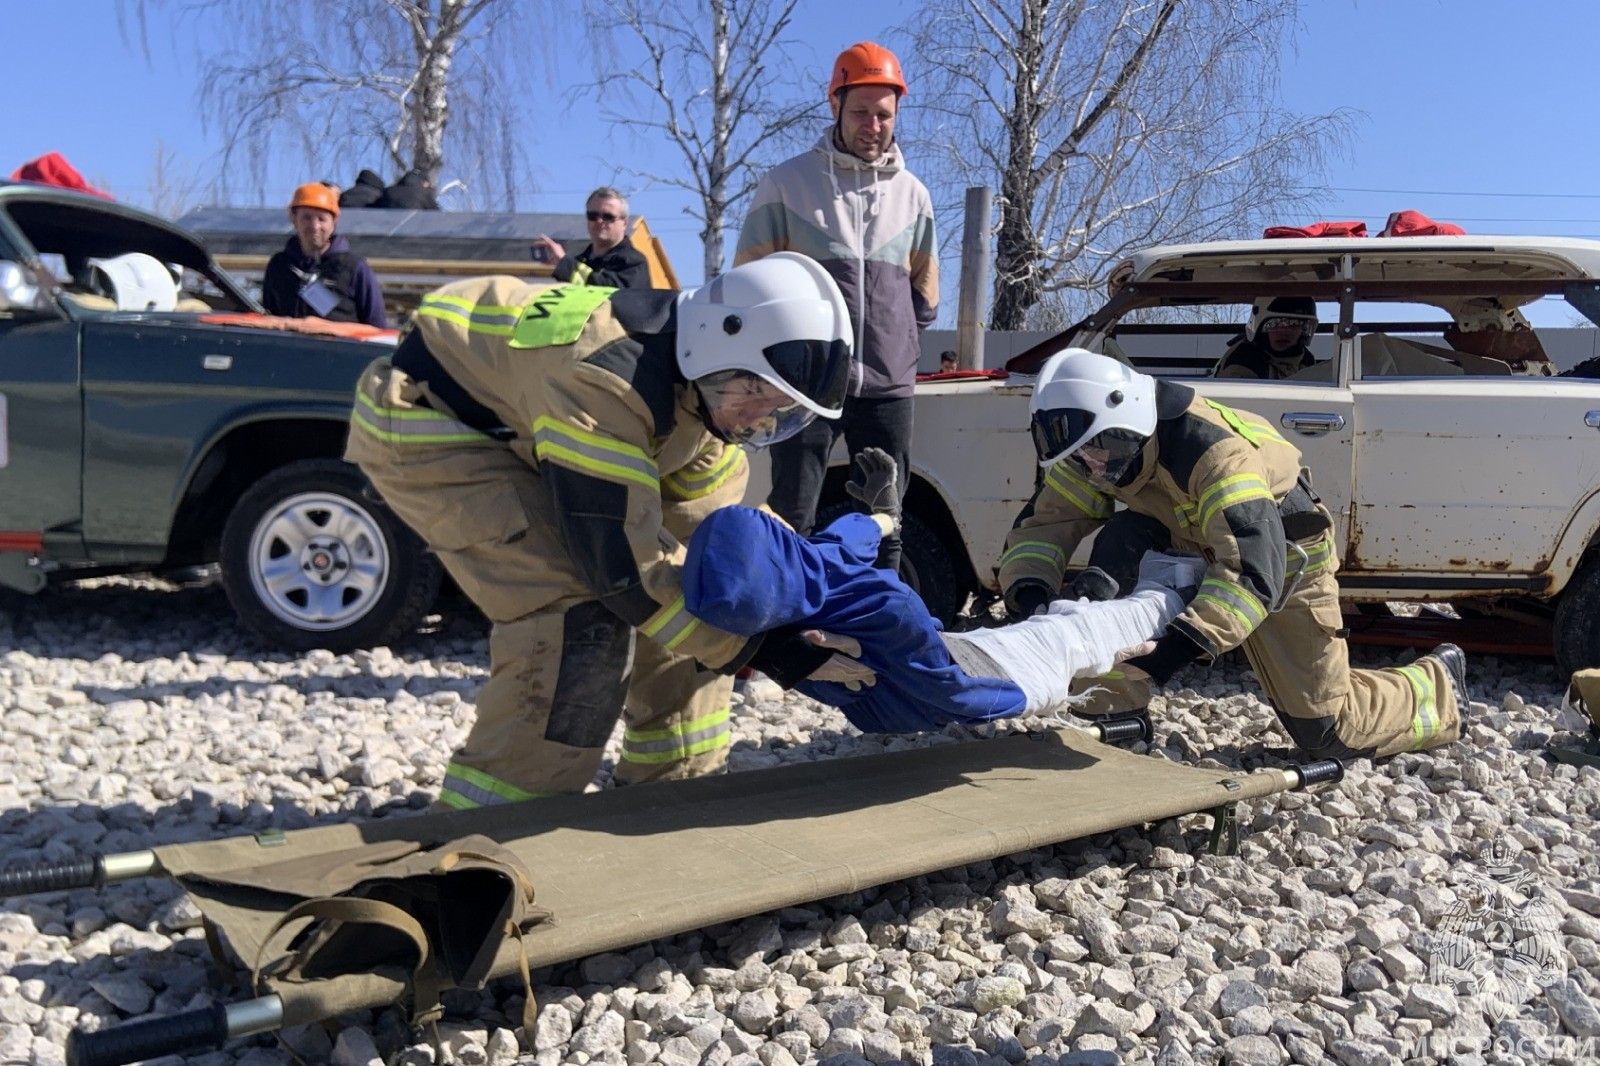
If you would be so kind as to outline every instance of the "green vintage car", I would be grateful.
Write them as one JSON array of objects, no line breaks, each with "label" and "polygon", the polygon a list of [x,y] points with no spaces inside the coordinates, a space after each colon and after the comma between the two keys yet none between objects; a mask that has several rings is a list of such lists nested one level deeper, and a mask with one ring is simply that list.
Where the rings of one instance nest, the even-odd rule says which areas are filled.
[{"label": "green vintage car", "polygon": [[0,183],[0,588],[36,593],[51,583],[104,575],[170,571],[217,562],[229,597],[241,620],[276,647],[345,649],[389,642],[413,629],[432,605],[442,579],[438,562],[409,530],[369,494],[359,470],[341,460],[355,379],[384,341],[319,337],[212,320],[262,311],[191,235],[150,214],[92,197],[37,185]]}]

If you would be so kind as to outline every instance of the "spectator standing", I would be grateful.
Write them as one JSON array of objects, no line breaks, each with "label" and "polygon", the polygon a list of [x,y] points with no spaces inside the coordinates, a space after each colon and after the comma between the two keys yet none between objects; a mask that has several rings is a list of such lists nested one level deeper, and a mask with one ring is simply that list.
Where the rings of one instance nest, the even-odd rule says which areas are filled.
[{"label": "spectator standing", "polygon": [[594,190],[587,199],[585,215],[590,244],[575,256],[568,254],[562,245],[546,235],[538,236],[531,247],[535,260],[553,264],[553,276],[559,281],[619,288],[651,288],[648,264],[643,255],[627,241],[628,202],[616,188],[603,186]]},{"label": "spectator standing", "polygon": [[[772,490],[767,504],[801,534],[811,533],[830,453],[842,431],[852,458],[871,446],[886,450],[897,462],[897,489],[902,500],[909,480],[915,374],[920,352],[919,332],[936,317],[939,286],[933,211],[928,190],[907,168],[893,135],[899,104],[907,90],[897,56],[877,43],[861,42],[843,51],[834,64],[828,94],[834,125],[810,150],[777,166],[761,179],[739,238],[734,262],[739,265],[782,250],[798,251],[820,261],[838,282],[851,311],[857,357],[841,420],[814,422],[798,435],[772,448]],[[899,532],[883,538],[877,565],[896,569],[901,552]]]},{"label": "spectator standing", "polygon": [[352,252],[346,239],[334,232],[340,212],[337,191],[324,183],[312,182],[297,187],[287,213],[295,230],[283,249],[269,259],[263,278],[262,304],[269,313],[289,317],[319,317],[333,321],[358,322],[382,328],[387,327],[381,287],[366,261]]}]

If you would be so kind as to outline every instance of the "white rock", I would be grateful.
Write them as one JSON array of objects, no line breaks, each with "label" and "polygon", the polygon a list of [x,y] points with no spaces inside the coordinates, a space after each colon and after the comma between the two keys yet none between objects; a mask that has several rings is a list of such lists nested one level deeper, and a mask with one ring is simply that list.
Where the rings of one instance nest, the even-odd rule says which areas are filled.
[{"label": "white rock", "polygon": [[370,1066],[374,1063],[381,1064],[383,1060],[369,1032],[361,1027],[350,1026],[342,1029],[334,1043],[331,1060],[334,1066]]}]

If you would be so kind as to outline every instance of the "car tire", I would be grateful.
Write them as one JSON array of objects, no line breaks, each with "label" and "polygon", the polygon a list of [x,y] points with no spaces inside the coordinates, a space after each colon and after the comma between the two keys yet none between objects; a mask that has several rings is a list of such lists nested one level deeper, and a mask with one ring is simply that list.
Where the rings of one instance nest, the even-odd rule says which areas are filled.
[{"label": "car tire", "polygon": [[1552,634],[1557,667],[1566,676],[1576,670],[1600,666],[1600,552],[1592,552],[1583,559],[1561,595],[1555,611]]},{"label": "car tire", "polygon": [[225,523],[221,546],[222,582],[240,620],[271,645],[295,652],[321,648],[337,652],[388,644],[415,630],[435,600],[443,574],[439,561],[394,514],[366,494],[367,481],[355,466],[333,458],[292,462],[266,475],[241,496]]}]

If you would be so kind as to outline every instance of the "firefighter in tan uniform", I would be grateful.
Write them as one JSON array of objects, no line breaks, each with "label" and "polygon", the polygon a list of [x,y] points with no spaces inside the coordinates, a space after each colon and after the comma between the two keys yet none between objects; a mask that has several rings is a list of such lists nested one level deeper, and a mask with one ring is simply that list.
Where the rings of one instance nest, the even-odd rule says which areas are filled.
[{"label": "firefighter in tan uniform", "polygon": [[[1083,537],[1111,519],[1114,501],[1126,505],[1132,526],[1163,525],[1174,549],[1201,554],[1209,564],[1199,592],[1149,653],[1126,660],[1126,671],[1164,684],[1184,664],[1209,661],[1241,644],[1285,728],[1301,748],[1317,757],[1378,757],[1443,745],[1458,738],[1465,697],[1464,656],[1454,645],[1443,645],[1406,667],[1352,671],[1342,633],[1331,517],[1313,494],[1298,451],[1258,416],[1204,399],[1186,386],[1145,376],[1108,357],[1073,348],[1052,358],[1041,371],[1032,400],[1032,431],[1045,478],[1009,536],[999,572],[1009,605],[1021,613],[1053,596],[1074,548]],[[1119,520],[1100,535],[1116,534]]]},{"label": "firefighter in tan uniform", "polygon": [[704,624],[686,612],[680,583],[685,541],[704,514],[742,499],[747,475],[744,448],[766,446],[821,417],[837,417],[849,381],[849,313],[833,280],[813,261],[792,253],[740,267],[688,293],[533,283],[502,276],[457,282],[425,297],[394,354],[370,364],[359,383],[346,457],[361,466],[387,504],[425,539],[461,588],[492,621],[490,677],[479,694],[476,725],[448,766],[440,803],[465,808],[581,790],[592,780],[619,715],[627,722],[617,780],[624,783],[694,776],[723,767],[730,743],[731,673],[751,664],[786,686],[806,677],[870,680],[870,672],[796,632],[776,631],[747,640]]}]

